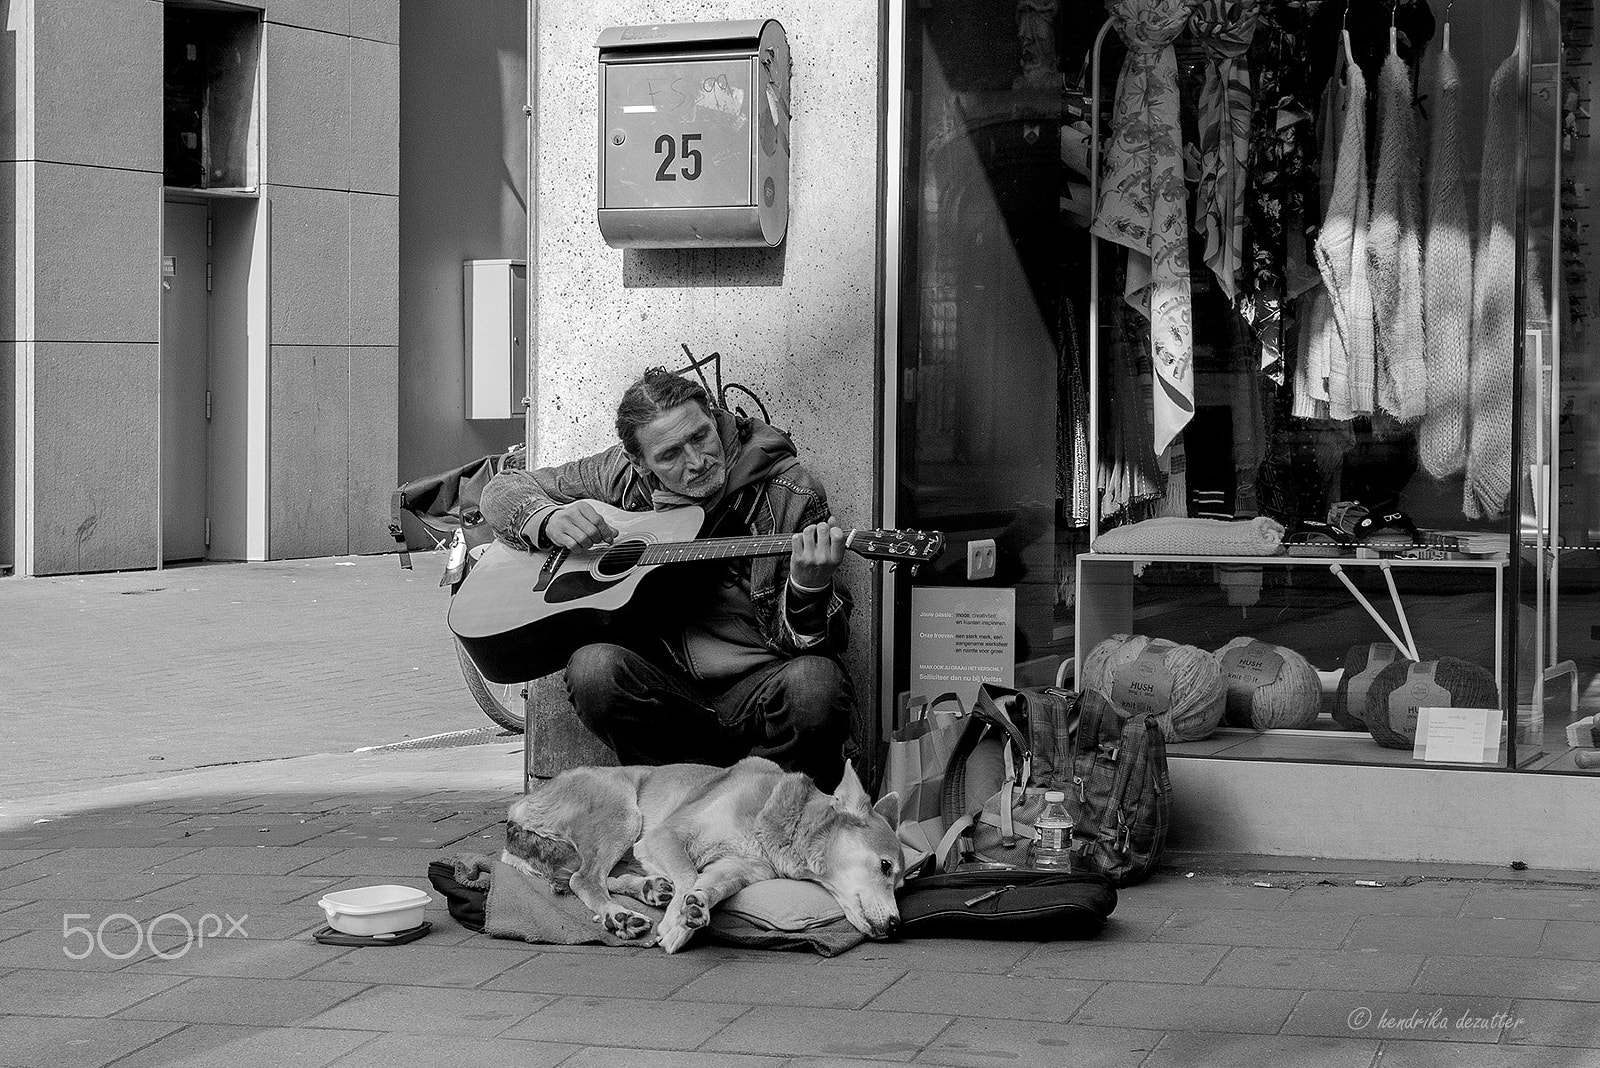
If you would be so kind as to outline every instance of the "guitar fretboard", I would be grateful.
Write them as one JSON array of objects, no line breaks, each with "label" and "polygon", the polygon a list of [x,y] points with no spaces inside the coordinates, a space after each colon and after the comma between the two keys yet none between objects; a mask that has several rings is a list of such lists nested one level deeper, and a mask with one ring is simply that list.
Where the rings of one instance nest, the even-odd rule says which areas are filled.
[{"label": "guitar fretboard", "polygon": [[[790,552],[792,534],[715,538],[683,542],[669,542],[637,546],[638,559],[634,562],[640,565],[650,565],[748,557],[782,555]],[[847,547],[856,532],[850,529],[846,534]],[[614,552],[635,547],[622,544],[610,552]]]}]

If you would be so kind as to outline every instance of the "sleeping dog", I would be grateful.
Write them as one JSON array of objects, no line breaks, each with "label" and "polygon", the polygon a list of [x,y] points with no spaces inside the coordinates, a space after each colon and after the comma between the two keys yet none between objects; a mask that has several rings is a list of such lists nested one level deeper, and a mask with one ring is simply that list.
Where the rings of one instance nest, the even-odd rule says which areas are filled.
[{"label": "sleeping dog", "polygon": [[[895,891],[903,876],[901,848],[894,829],[899,813],[899,797],[892,792],[874,806],[848,762],[839,788],[831,796],[817,789],[806,775],[787,772],[769,760],[751,756],[728,768],[694,764],[575,768],[561,773],[510,807],[503,861],[574,892],[617,937],[637,940],[649,934],[652,920],[613,899],[612,890],[665,910],[657,930],[657,944],[672,954],[708,922],[714,906],[750,883],[773,878],[809,879],[829,890],[854,926],[872,938],[887,938],[898,925]],[[631,849],[646,874],[611,874]]]}]

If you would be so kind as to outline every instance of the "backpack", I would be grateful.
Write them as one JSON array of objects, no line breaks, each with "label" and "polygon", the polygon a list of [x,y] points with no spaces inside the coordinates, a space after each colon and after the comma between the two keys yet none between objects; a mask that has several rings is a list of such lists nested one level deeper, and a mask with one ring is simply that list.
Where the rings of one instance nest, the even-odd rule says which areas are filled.
[{"label": "backpack", "polygon": [[1150,876],[1158,863],[1170,826],[1171,787],[1164,738],[1155,715],[1126,716],[1101,693],[1086,689],[1078,700],[1078,723],[1071,750],[1070,776],[1061,784],[1074,815],[1073,850],[1077,868],[1107,875],[1116,886],[1129,886]]}]

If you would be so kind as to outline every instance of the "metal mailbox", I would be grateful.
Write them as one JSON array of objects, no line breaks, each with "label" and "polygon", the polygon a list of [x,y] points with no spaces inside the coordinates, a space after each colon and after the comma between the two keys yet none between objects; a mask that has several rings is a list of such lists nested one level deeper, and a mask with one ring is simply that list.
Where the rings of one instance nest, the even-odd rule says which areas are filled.
[{"label": "metal mailbox", "polygon": [[749,20],[606,28],[598,38],[600,103],[599,116],[598,221],[602,237],[613,247],[663,248],[779,245],[784,238],[788,221],[790,56],[785,32],[777,20]]}]

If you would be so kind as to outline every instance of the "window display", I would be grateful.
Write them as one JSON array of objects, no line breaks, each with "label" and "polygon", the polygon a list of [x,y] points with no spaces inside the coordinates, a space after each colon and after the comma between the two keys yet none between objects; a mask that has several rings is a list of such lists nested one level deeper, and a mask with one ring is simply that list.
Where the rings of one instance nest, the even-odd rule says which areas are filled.
[{"label": "window display", "polygon": [[955,551],[923,581],[959,585],[965,540],[992,536],[1001,548],[996,584],[1017,589],[1018,661],[1073,662],[1078,685],[1116,689],[1118,656],[1150,674],[1177,754],[1375,763],[1420,763],[1419,708],[1502,709],[1495,764],[1574,770],[1566,729],[1599,684],[1592,589],[1600,575],[1600,521],[1592,514],[1600,457],[1579,430],[1600,415],[1593,344],[1583,347],[1580,249],[1591,192],[1563,163],[1586,159],[1592,4],[1453,0],[1022,0],[1014,9],[959,0],[907,5],[895,522],[945,529]]}]

